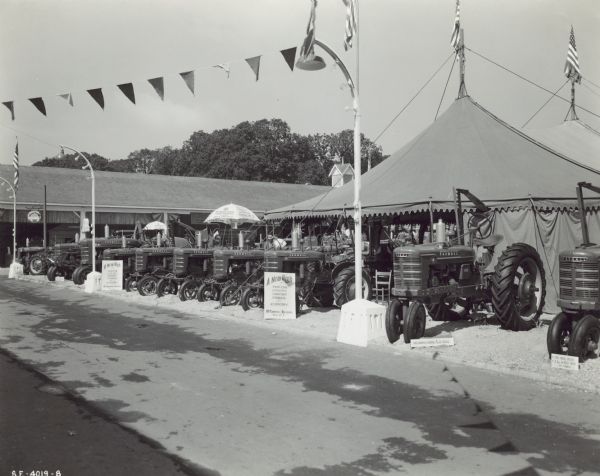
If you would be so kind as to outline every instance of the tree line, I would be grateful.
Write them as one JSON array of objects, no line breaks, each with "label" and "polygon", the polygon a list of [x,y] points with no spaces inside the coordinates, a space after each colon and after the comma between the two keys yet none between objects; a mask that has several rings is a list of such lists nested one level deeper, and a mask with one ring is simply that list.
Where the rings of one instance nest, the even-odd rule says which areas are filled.
[{"label": "tree line", "polygon": [[[126,159],[111,160],[94,153],[85,153],[95,170],[135,173],[206,177],[241,180],[295,183],[330,184],[328,175],[334,163],[341,161],[353,165],[353,130],[345,130],[338,133],[303,135],[291,132],[288,124],[280,119],[263,119],[254,122],[244,121],[230,128],[217,130],[210,133],[199,131],[192,133],[180,149],[169,147],[154,149],[141,149],[130,153]],[[373,167],[385,159],[381,148],[365,137],[361,135],[361,160],[363,173],[367,170],[369,159]],[[35,166],[44,166],[70,168],[80,168],[81,164],[77,162],[75,154],[68,154],[61,158],[46,158],[33,164]]]}]

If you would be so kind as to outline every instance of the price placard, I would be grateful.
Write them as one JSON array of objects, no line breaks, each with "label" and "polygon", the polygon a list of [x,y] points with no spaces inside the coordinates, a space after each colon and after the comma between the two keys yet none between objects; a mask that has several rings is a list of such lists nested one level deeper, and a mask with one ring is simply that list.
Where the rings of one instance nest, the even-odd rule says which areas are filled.
[{"label": "price placard", "polygon": [[552,353],[551,356],[551,368],[566,370],[577,371],[579,370],[579,358],[575,356],[571,356]]},{"label": "price placard", "polygon": [[282,273],[264,272],[264,279],[265,298],[264,311],[264,319],[296,319],[296,301],[295,274],[291,273]]},{"label": "price placard", "polygon": [[123,283],[123,262],[120,260],[102,260],[101,290],[106,291],[121,290]]},{"label": "price placard", "polygon": [[448,346],[454,346],[454,339],[451,335],[450,337],[425,338],[416,339],[411,339],[410,344],[411,348],[429,347]]}]

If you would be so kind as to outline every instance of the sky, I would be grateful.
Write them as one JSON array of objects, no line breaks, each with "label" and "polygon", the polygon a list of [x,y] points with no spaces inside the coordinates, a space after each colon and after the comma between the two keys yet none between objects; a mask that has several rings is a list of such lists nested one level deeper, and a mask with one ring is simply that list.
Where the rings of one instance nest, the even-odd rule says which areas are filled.
[{"label": "sky", "polygon": [[[285,120],[294,133],[335,133],[353,127],[352,101],[341,72],[321,49],[316,51],[329,63],[327,68],[317,72],[291,71],[279,51],[303,43],[311,2],[307,0],[0,0],[0,102],[14,101],[16,120],[11,122],[9,110],[0,104],[0,163],[11,163],[17,136],[23,166],[58,154],[60,144],[118,160],[141,148],[180,147],[194,131],[229,128],[243,121],[277,118]],[[319,0],[316,17],[316,38],[334,48],[359,84],[361,131],[373,141],[453,52],[449,42],[455,17],[455,0],[359,0],[358,62],[355,47],[347,52],[343,48],[345,12],[342,0]],[[567,80],[563,73],[571,24],[575,32],[583,83],[577,86],[576,103],[600,116],[600,6],[597,0],[462,0],[461,21],[467,47],[553,92]],[[480,104],[511,125],[521,127],[551,96],[467,50],[466,55],[466,84],[468,93]],[[452,66],[452,59],[376,142],[390,155],[433,122]],[[539,129],[561,123],[567,114],[568,103],[554,98],[527,126]],[[440,114],[452,103],[458,92],[458,65],[454,67],[441,105]],[[163,75],[166,96],[162,101],[146,80]],[[131,81],[135,87],[136,105],[132,104],[116,86]],[[178,73],[195,70],[196,92],[193,96]],[[103,111],[85,90],[102,87],[106,105]],[[244,59],[260,55],[261,62],[258,82]],[[600,117],[579,110],[579,118],[600,131]],[[43,97],[47,111],[46,118],[27,100],[32,97]],[[212,65],[230,63],[230,76]],[[73,108],[57,94],[72,93]],[[565,85],[558,94],[570,99],[570,85]]]}]

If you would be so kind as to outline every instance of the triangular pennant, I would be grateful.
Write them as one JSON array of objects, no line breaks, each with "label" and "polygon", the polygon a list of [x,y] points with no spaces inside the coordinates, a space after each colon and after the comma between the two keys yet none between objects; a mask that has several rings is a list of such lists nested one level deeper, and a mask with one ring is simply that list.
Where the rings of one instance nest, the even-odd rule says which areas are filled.
[{"label": "triangular pennant", "polygon": [[73,101],[71,93],[66,93],[65,94],[61,94],[57,95],[59,96],[66,100],[70,106],[73,106]]},{"label": "triangular pennant", "polygon": [[104,108],[104,100],[102,90],[101,88],[97,88],[95,89],[86,90],[90,95],[99,105],[103,110]]},{"label": "triangular pennant", "polygon": [[125,84],[121,84],[117,85],[118,87],[129,100],[134,104],[135,104],[135,97],[134,88],[132,83],[123,83]]},{"label": "triangular pennant", "polygon": [[255,75],[256,79],[257,82],[259,78],[259,72],[261,56],[255,56],[257,57],[248,58],[245,60],[249,65],[253,71]]},{"label": "triangular pennant", "polygon": [[193,94],[195,94],[194,88],[195,84],[194,85],[195,81],[194,71],[187,71],[189,72],[184,72],[180,73],[180,75],[192,93]]},{"label": "triangular pennant", "polygon": [[516,447],[510,442],[507,442],[496,447],[489,449],[489,452],[499,453],[516,452],[518,451]]},{"label": "triangular pennant", "polygon": [[297,47],[287,49],[279,51],[283,56],[291,71],[293,71],[295,62],[296,53]]},{"label": "triangular pennant", "polygon": [[156,78],[148,79],[148,81],[153,87],[161,99],[162,100],[164,101],[164,84],[163,77],[158,77]]},{"label": "triangular pennant", "polygon": [[3,106],[4,104],[9,110],[11,114],[11,120],[14,121],[15,119],[14,109],[14,105],[13,101],[6,101],[8,102],[3,102]]},{"label": "triangular pennant", "polygon": [[41,97],[37,97],[35,98],[29,98],[29,100],[45,117],[46,115],[46,111],[44,102],[42,98]]}]

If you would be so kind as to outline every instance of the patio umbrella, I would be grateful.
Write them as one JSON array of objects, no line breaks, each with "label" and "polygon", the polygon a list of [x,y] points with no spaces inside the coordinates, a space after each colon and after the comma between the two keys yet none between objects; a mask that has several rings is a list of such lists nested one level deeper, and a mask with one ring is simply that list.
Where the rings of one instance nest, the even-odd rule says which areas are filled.
[{"label": "patio umbrella", "polygon": [[168,227],[163,223],[159,221],[154,221],[149,223],[144,227],[144,230],[149,231],[154,231],[158,230],[161,231],[165,231]]},{"label": "patio umbrella", "polygon": [[236,226],[237,224],[246,223],[255,223],[261,220],[250,210],[245,207],[231,203],[220,207],[216,209],[205,219],[205,223],[223,223]]}]

